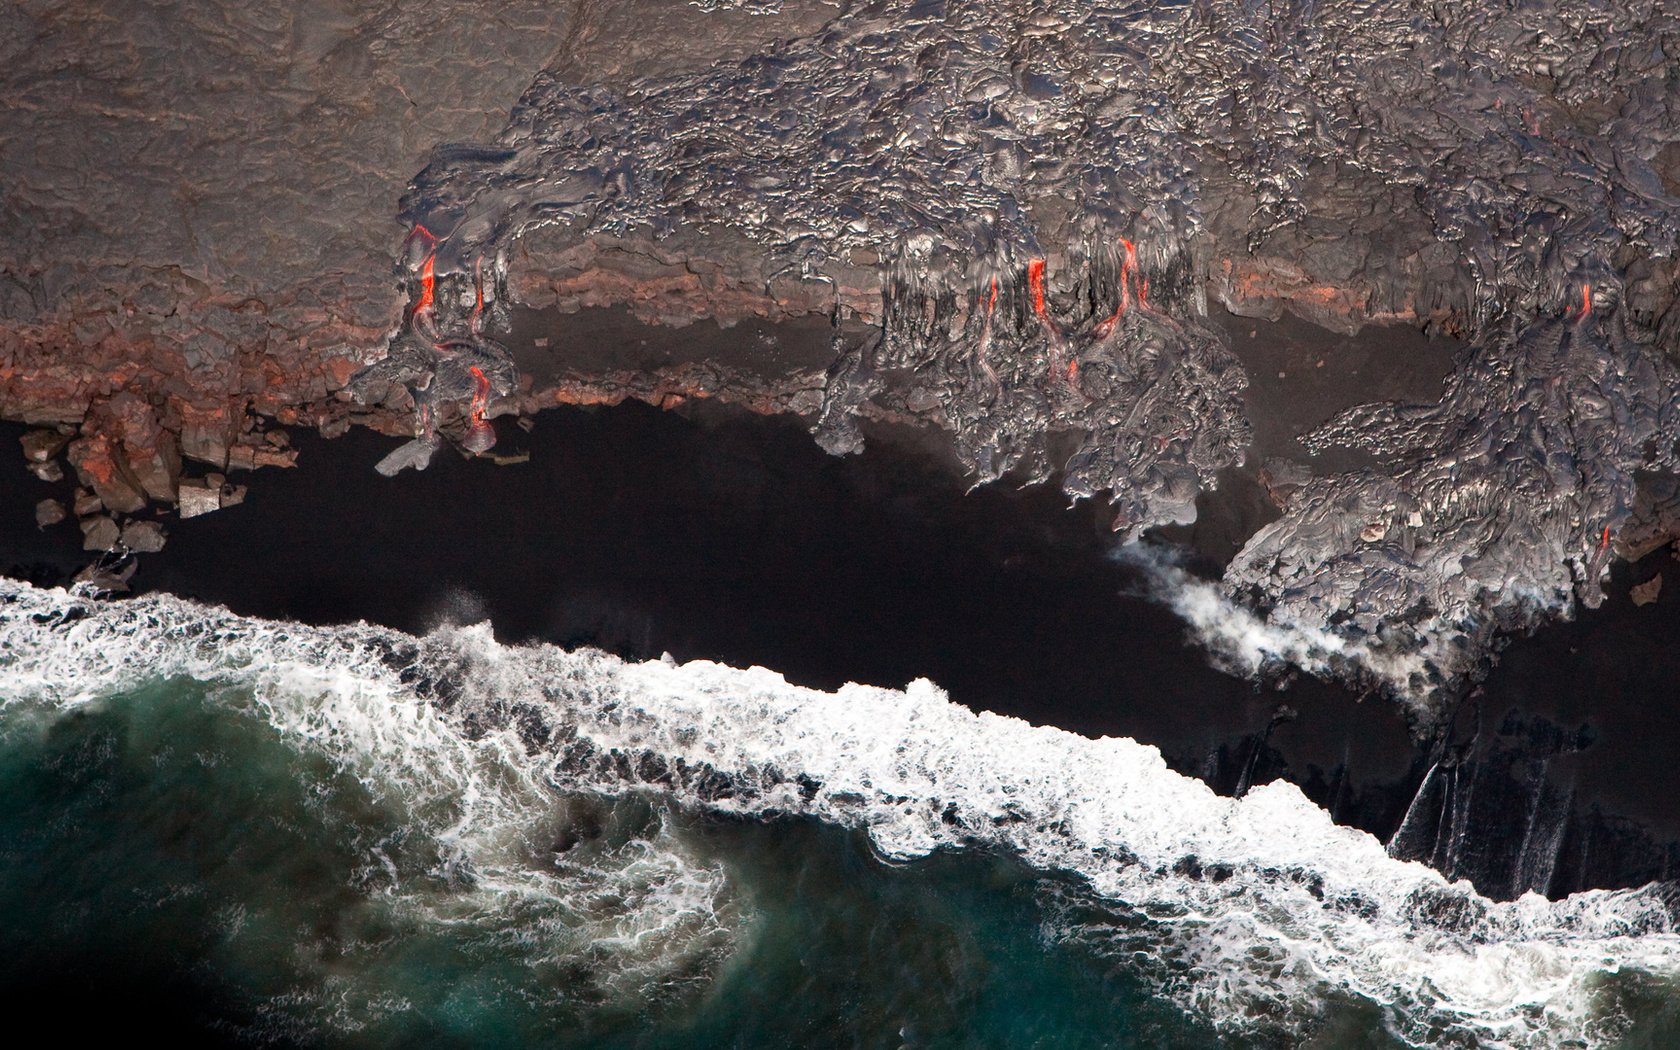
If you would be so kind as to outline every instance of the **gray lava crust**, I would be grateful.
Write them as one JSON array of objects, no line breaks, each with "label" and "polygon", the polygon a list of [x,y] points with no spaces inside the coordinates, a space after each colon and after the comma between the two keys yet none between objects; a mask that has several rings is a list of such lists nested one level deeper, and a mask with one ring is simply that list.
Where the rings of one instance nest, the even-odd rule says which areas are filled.
[{"label": "gray lava crust", "polygon": [[[430,0],[366,9],[325,0],[235,5],[26,0],[0,12],[10,134],[0,138],[9,237],[0,248],[0,414],[62,429],[72,467],[108,510],[180,499],[183,458],[216,472],[291,461],[253,417],[338,432],[354,421],[419,435],[389,467],[419,464],[444,435],[474,450],[488,439],[483,417],[566,401],[719,396],[812,418],[817,440],[836,453],[859,447],[859,416],[917,421],[946,433],[975,478],[1053,479],[1074,498],[1104,498],[1126,538],[1194,514],[1195,499],[1248,453],[1245,375],[1207,309],[1271,318],[1286,310],[1340,332],[1376,323],[1427,326],[1463,338],[1461,364],[1438,405],[1370,405],[1323,424],[1308,444],[1368,450],[1376,465],[1337,473],[1292,466],[1283,517],[1254,535],[1229,568],[1225,590],[1280,629],[1322,636],[1395,691],[1417,698],[1475,677],[1496,636],[1597,601],[1606,563],[1680,532],[1674,473],[1680,158],[1680,18],[1657,0],[1587,0],[1489,5],[1374,1],[1089,3],[1070,0],[586,0],[476,5]],[[691,361],[669,374],[582,369],[538,390],[501,344],[512,307],[614,306],[660,321],[832,316],[836,335],[828,368],[766,378],[749,368]],[[410,236],[394,262],[408,309],[391,293],[389,204],[439,141],[399,205]]]},{"label": "gray lava crust", "polygon": [[1675,468],[1675,243],[1680,231],[1680,22],[1660,4],[1431,5],[1375,0],[1264,5],[881,0],[875,3],[699,4],[723,17],[753,16],[786,36],[749,54],[681,70],[608,62],[592,80],[575,58],[537,76],[495,143],[440,147],[403,202],[408,221],[441,232],[434,266],[458,290],[439,303],[464,304],[463,274],[488,269],[498,297],[544,285],[545,258],[585,245],[641,239],[681,256],[716,257],[714,235],[746,241],[770,304],[791,298],[878,321],[880,338],[842,350],[828,374],[815,437],[834,453],[856,450],[860,410],[922,419],[946,430],[977,480],[1056,477],[1073,498],[1106,497],[1124,534],[1194,517],[1194,497],[1245,455],[1244,372],[1204,315],[1209,294],[1241,314],[1290,310],[1344,331],[1372,322],[1434,324],[1466,338],[1461,365],[1439,405],[1366,405],[1319,427],[1309,446],[1367,449],[1383,466],[1308,479],[1229,566],[1227,588],[1275,623],[1354,647],[1381,684],[1416,698],[1474,677],[1496,636],[1597,601],[1614,541],[1639,510],[1638,474]]}]

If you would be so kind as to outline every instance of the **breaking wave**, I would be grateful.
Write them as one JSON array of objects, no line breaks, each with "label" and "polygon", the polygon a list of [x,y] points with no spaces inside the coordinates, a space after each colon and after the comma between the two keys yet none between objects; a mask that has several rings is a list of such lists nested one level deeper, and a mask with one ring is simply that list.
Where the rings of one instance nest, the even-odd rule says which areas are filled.
[{"label": "breaking wave", "polygon": [[[1045,933],[1139,962],[1167,997],[1226,1031],[1289,1030],[1309,1022],[1329,999],[1355,997],[1382,1011],[1385,1029],[1410,1044],[1527,1047],[1610,1044],[1629,1022],[1605,1001],[1605,982],[1621,971],[1668,976],[1680,971],[1680,947],[1671,900],[1663,887],[1495,903],[1421,865],[1392,860],[1372,836],[1338,826],[1291,785],[1276,782],[1232,800],[1168,769],[1156,749],[1127,739],[1092,739],[958,706],[926,680],[898,690],[849,685],[832,694],[796,687],[764,668],[739,670],[701,661],[628,663],[596,651],[498,645],[487,625],[443,628],[421,639],[366,625],[327,629],[250,619],[165,596],[106,604],[67,592],[0,580],[0,706],[74,709],[166,677],[190,677],[251,707],[282,733],[334,757],[375,795],[436,816],[441,866],[470,874],[481,906],[508,916],[507,936],[542,937],[543,925],[525,926],[518,903],[553,892],[528,863],[533,811],[552,814],[561,795],[656,802],[698,812],[764,819],[799,816],[865,832],[883,859],[906,862],[938,851],[1001,850],[1043,872],[1074,877]],[[619,899],[582,930],[575,915],[553,923],[567,944],[623,945],[628,975],[643,961],[726,957],[733,929],[718,873],[668,839],[622,846],[613,864],[661,868],[636,884],[661,887],[640,904]]]}]

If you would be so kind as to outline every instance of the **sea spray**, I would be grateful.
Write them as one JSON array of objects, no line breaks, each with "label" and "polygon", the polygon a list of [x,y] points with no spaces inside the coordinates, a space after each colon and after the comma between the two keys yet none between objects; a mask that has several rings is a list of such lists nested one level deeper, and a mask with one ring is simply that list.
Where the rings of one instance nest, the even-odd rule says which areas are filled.
[{"label": "sea spray", "polygon": [[[800,816],[866,832],[883,857],[902,861],[948,851],[1001,851],[1042,872],[1071,876],[1095,905],[1129,915],[1128,951],[1144,951],[1161,966],[1160,992],[1232,1033],[1302,1025],[1303,1005],[1351,996],[1382,1010],[1385,1025],[1414,1045],[1435,1045],[1444,1032],[1485,1047],[1608,1045],[1623,1023],[1594,1005],[1604,980],[1621,970],[1671,976],[1680,966],[1669,898],[1662,889],[1583,893],[1554,904],[1531,894],[1509,904],[1490,901],[1418,864],[1396,862],[1370,836],[1337,826],[1289,784],[1270,784],[1231,800],[1167,769],[1156,749],[1123,739],[1093,740],[959,707],[926,681],[902,691],[849,686],[831,694],[789,686],[778,674],[699,662],[630,664],[597,652],[497,645],[486,627],[449,628],[419,639],[363,625],[331,629],[255,621],[165,597],[107,605],[9,582],[0,593],[0,663],[10,703],[80,705],[164,673],[250,690],[285,729],[374,766],[391,763],[423,735],[435,741],[401,762],[449,763],[457,745],[494,739],[509,768],[497,774],[495,796],[518,810],[545,787],[602,798],[661,800],[689,811],[758,819]],[[500,846],[484,846],[475,820],[463,822],[455,842],[489,871]],[[1100,943],[1112,925],[1061,930],[1053,936]],[[423,774],[412,793],[427,798]]]}]

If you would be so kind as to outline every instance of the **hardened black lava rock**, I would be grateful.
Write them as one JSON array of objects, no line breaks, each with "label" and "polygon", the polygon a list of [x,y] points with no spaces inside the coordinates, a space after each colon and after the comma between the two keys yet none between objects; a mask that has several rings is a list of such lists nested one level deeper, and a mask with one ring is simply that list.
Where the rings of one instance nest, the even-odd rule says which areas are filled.
[{"label": "hardened black lava rock", "polygon": [[873,271],[881,291],[879,338],[846,351],[831,369],[816,438],[836,453],[859,446],[852,414],[870,408],[943,426],[980,481],[1014,470],[1114,502],[1118,530],[1188,519],[1197,492],[1245,454],[1244,373],[1204,318],[1209,294],[1242,311],[1270,309],[1252,287],[1291,273],[1290,306],[1319,322],[1353,329],[1370,320],[1435,321],[1466,337],[1461,366],[1439,406],[1359,408],[1317,430],[1313,447],[1354,446],[1377,454],[1381,467],[1312,479],[1235,560],[1227,582],[1274,621],[1356,647],[1379,680],[1417,696],[1472,675],[1492,636],[1597,598],[1610,548],[1634,501],[1634,473],[1674,467],[1674,245],[1680,229],[1680,21],[1660,4],[1586,0],[1524,5],[1419,5],[1392,0],[1095,4],[1060,0],[879,0],[873,3],[717,3],[699,7],[771,27],[740,57],[673,69],[631,56],[588,78],[574,56],[537,76],[495,143],[440,148],[403,201],[407,220],[438,232],[437,274],[487,273],[505,298],[511,266],[541,267],[543,253],[598,238],[636,239],[703,256],[711,236],[745,237],[762,259],[755,273],[834,284],[835,310],[857,306],[839,292]]}]

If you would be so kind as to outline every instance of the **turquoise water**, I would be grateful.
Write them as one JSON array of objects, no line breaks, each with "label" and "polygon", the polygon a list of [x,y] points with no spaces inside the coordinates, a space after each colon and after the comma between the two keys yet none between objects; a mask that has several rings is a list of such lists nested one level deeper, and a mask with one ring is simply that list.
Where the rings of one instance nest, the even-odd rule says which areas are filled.
[{"label": "turquoise water", "polygon": [[[167,976],[215,1005],[210,1020],[250,1037],[325,1046],[841,1047],[1210,1047],[1213,1033],[1152,1000],[1146,986],[1100,959],[1045,943],[1041,878],[1006,857],[939,855],[907,865],[878,861],[863,836],[802,820],[763,823],[699,818],[641,801],[556,800],[552,823],[571,848],[531,863],[562,857],[600,872],[571,889],[575,900],[528,901],[514,913],[488,912],[473,900],[473,874],[440,872],[437,839],[325,756],[295,747],[261,719],[193,680],[172,680],[68,712],[13,706],[0,722],[0,834],[0,980],[22,984],[45,963],[69,970],[89,965],[110,979]],[[601,934],[639,908],[628,843],[662,842],[723,876],[704,902],[715,914],[673,918],[690,929],[634,933],[666,943],[629,963],[581,937],[557,955],[554,938],[520,936],[517,923],[563,922]],[[646,879],[659,893],[662,870],[652,865]]]},{"label": "turquoise water", "polygon": [[219,1045],[338,1047],[975,1047],[1377,1050],[1400,1046],[1661,1048],[1680,1045],[1680,945],[1666,894],[1644,890],[1499,904],[1387,854],[1283,785],[1223,800],[1131,740],[1093,740],[959,708],[925,682],[904,690],[798,690],[770,672],[496,645],[486,628],[448,628],[418,639],[371,627],[317,628],[252,620],[162,597],[105,605],[0,581],[0,984],[7,1009],[111,1042],[135,1032]]}]

